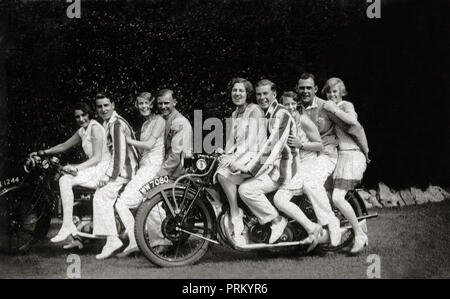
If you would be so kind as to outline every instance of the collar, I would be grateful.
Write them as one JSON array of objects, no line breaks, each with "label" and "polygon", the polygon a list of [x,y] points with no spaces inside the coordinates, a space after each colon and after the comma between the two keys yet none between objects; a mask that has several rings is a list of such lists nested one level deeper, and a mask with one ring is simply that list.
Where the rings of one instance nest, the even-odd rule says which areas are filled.
[{"label": "collar", "polygon": [[317,102],[317,97],[316,95],[313,99],[312,104],[310,106],[306,107],[303,106],[303,102],[302,105],[301,103],[302,109],[307,110],[313,109],[318,107]]},{"label": "collar", "polygon": [[269,106],[265,114],[266,117],[268,117],[273,113],[275,109],[278,105],[278,103],[276,99],[275,98]]},{"label": "collar", "polygon": [[105,127],[110,124],[116,121],[118,117],[118,115],[116,111],[113,111],[113,112],[109,120],[108,121],[104,121],[104,125]]},{"label": "collar", "polygon": [[175,107],[172,111],[167,117],[166,121],[172,121],[179,113]]}]

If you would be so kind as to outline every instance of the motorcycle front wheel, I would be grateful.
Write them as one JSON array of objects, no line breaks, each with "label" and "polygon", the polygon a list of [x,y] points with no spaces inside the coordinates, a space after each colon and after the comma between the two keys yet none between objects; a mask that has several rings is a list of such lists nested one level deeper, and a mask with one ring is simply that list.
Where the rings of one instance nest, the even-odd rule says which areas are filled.
[{"label": "motorcycle front wheel", "polygon": [[0,252],[11,254],[24,253],[30,249],[34,242],[45,237],[50,228],[51,214],[47,206],[46,193],[42,190],[31,191],[26,188],[19,188],[10,191],[2,196],[0,206],[1,221],[4,222],[1,226],[0,235]]},{"label": "motorcycle front wheel", "polygon": [[[214,237],[214,216],[213,212],[204,201],[199,198],[192,203],[193,197],[193,193],[187,192],[187,206],[191,206],[188,213],[184,219],[181,215],[183,208],[180,213],[175,216],[171,215],[170,211],[164,199],[162,192],[164,192],[164,196],[173,202],[172,189],[166,189],[156,194],[150,199],[146,201],[140,206],[136,215],[135,230],[136,239],[139,247],[145,257],[155,264],[161,267],[173,267],[190,265],[195,263],[204,256],[208,249],[210,242],[203,238],[210,239]],[[175,194],[177,202],[180,204],[184,194],[184,190],[176,190]]]}]

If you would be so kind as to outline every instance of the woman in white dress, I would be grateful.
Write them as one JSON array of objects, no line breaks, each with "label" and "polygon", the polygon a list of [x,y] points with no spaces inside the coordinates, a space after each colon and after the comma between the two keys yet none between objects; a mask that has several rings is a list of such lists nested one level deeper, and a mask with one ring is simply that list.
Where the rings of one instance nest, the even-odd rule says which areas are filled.
[{"label": "woman in white dress", "polygon": [[243,223],[243,211],[237,207],[237,186],[250,176],[238,173],[237,170],[252,160],[266,140],[266,132],[264,112],[257,104],[250,103],[253,90],[253,86],[248,80],[241,78],[233,78],[229,85],[231,98],[236,108],[232,115],[232,127],[225,149],[225,154],[221,158],[221,162],[216,173],[218,182],[220,183],[228,199],[230,207],[230,218],[233,228],[232,235],[235,242],[239,245],[245,244],[245,240],[242,234],[244,228]]},{"label": "woman in white dress", "polygon": [[[367,163],[366,156],[356,142],[354,138],[345,131],[340,126],[336,125],[335,131],[338,138],[339,148],[339,154],[337,164],[333,174],[334,184],[334,188],[332,198],[334,204],[349,221],[355,233],[355,241],[350,253],[359,253],[368,243],[368,238],[358,223],[356,215],[350,204],[345,200],[345,196],[348,191],[353,189],[361,182]],[[324,104],[324,108],[331,113],[346,125],[358,125],[357,116],[353,104],[342,99],[347,93],[344,83],[340,78],[330,78],[325,84],[322,93],[326,94],[328,101]]]},{"label": "woman in white dress", "polygon": [[146,183],[155,178],[157,173],[161,167],[164,157],[164,142],[165,122],[164,118],[160,115],[153,113],[152,108],[154,101],[151,94],[147,92],[143,92],[137,97],[136,106],[142,116],[146,119],[141,128],[140,141],[127,137],[127,143],[132,145],[143,151],[139,164],[139,168],[136,174],[127,185],[117,201],[116,205],[116,209],[124,226],[129,239],[129,243],[122,253],[118,254],[119,257],[124,257],[139,250],[135,239],[134,228],[135,220],[130,210],[138,207],[142,202],[144,198],[139,189]]},{"label": "woman in white dress", "polygon": [[62,170],[67,173],[60,178],[59,182],[63,211],[63,223],[57,235],[53,237],[50,241],[54,243],[64,241],[68,236],[77,234],[77,230],[72,220],[73,216],[73,207],[74,197],[72,187],[79,186],[95,189],[100,178],[107,169],[110,158],[110,154],[107,147],[107,142],[106,133],[102,125],[92,118],[93,112],[88,104],[80,102],[74,106],[74,113],[76,121],[80,127],[74,135],[66,141],[48,149],[38,151],[37,154],[42,155],[52,155],[64,152],[76,145],[81,143],[84,152],[89,159],[79,164],[65,165]]}]

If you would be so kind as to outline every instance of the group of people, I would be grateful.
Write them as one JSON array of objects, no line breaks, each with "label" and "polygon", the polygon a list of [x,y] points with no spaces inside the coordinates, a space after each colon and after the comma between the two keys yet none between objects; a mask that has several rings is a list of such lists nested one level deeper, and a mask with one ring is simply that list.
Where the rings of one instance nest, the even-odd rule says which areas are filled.
[{"label": "group of people", "polygon": [[[298,80],[295,91],[283,92],[279,104],[275,84],[269,80],[261,80],[256,84],[255,92],[258,105],[250,103],[254,87],[249,81],[242,78],[233,79],[230,86],[232,100],[236,107],[232,115],[233,123],[231,136],[228,140],[217,174],[217,179],[222,186],[230,203],[230,221],[232,228],[232,235],[236,244],[242,244],[246,242],[243,236],[243,213],[237,205],[237,193],[258,219],[261,224],[271,223],[271,234],[268,243],[274,243],[280,238],[287,224],[287,219],[280,215],[280,211],[299,222],[308,233],[308,237],[301,243],[310,244],[307,250],[311,250],[317,245],[324,226],[328,226],[331,244],[335,246],[340,244],[341,237],[340,222],[332,210],[324,182],[333,174],[334,188],[332,195],[332,202],[349,221],[355,233],[355,240],[351,252],[356,253],[362,250],[368,243],[368,238],[359,225],[356,215],[351,206],[345,199],[347,191],[353,189],[360,183],[368,161],[368,149],[364,134],[358,134],[362,128],[358,121],[354,106],[343,98],[347,93],[344,82],[338,78],[331,78],[326,82],[322,92],[327,97],[327,101],[315,96],[318,90],[314,75],[305,72]],[[291,202],[293,196],[305,193],[311,201],[318,223],[312,222],[297,205]],[[267,118],[266,126],[262,126],[254,119]],[[265,194],[275,192],[272,205]]]},{"label": "group of people", "polygon": [[[353,105],[342,99],[347,93],[343,80],[331,77],[326,83],[322,91],[327,101],[316,96],[318,89],[313,75],[306,73],[300,76],[295,91],[284,92],[278,103],[276,85],[268,79],[260,80],[255,87],[245,78],[233,78],[229,85],[231,99],[236,108],[232,115],[232,129],[224,150],[216,149],[223,154],[215,177],[224,190],[230,205],[229,217],[233,240],[239,245],[245,244],[243,214],[237,203],[238,194],[262,224],[271,223],[270,244],[280,239],[288,220],[279,211],[299,222],[309,234],[301,243],[310,244],[308,251],[316,246],[324,227],[328,226],[332,246],[339,245],[341,236],[340,222],[332,210],[324,184],[327,178],[333,173],[334,187],[332,198],[334,204],[350,222],[355,233],[355,240],[351,252],[356,253],[362,250],[368,243],[367,235],[361,229],[353,209],[345,199],[347,191],[353,189],[361,180],[366,167],[368,149],[349,128],[360,127]],[[149,92],[142,92],[136,99],[136,107],[145,119],[137,141],[131,126],[115,110],[114,100],[104,94],[96,94],[95,104],[98,115],[103,119],[103,126],[93,119],[93,112],[86,103],[78,103],[73,110],[80,129],[67,141],[48,149],[37,151],[42,155],[59,154],[80,142],[89,159],[81,164],[64,166],[66,173],[59,181],[63,208],[63,225],[51,242],[62,242],[70,235],[77,235],[77,230],[72,221],[73,203],[73,187],[77,185],[96,189],[93,202],[94,235],[106,236],[106,242],[97,259],[106,259],[124,245],[118,236],[115,220],[115,208],[125,228],[130,243],[118,256],[126,256],[138,250],[134,232],[134,218],[130,210],[139,206],[144,198],[139,190],[144,184],[157,177],[165,175],[176,177],[182,175],[181,153],[191,154],[193,134],[191,124],[175,107],[177,102],[171,89],[163,89],[157,94],[156,101]],[[292,196],[305,193],[311,201],[318,223],[312,222],[297,205],[291,202]],[[267,199],[266,194],[275,191],[273,204]],[[257,104],[251,102],[255,92]],[[118,193],[125,184],[124,192]]]},{"label": "group of people", "polygon": [[[114,100],[102,93],[96,95],[95,104],[97,113],[104,121],[102,125],[93,119],[93,112],[87,103],[77,103],[74,108],[75,119],[81,128],[65,142],[48,149],[37,151],[38,155],[49,155],[61,153],[80,143],[89,159],[81,164],[64,166],[63,171],[67,173],[61,177],[59,181],[63,212],[63,224],[57,234],[50,241],[56,243],[66,240],[70,235],[77,236],[77,229],[72,220],[74,197],[72,187],[77,186],[96,189],[93,200],[93,234],[97,236],[106,236],[106,242],[100,254],[96,255],[96,259],[106,259],[123,246],[118,234],[115,217],[115,209],[125,228],[130,243],[118,256],[124,257],[139,250],[134,233],[134,217],[130,210],[139,206],[144,198],[139,191],[140,187],[152,179],[164,175],[177,177],[183,173],[180,157],[182,152],[192,153],[192,128],[189,122],[175,107],[177,103],[172,90],[164,89],[158,92],[156,103],[150,92],[143,92],[137,97],[135,105],[145,120],[140,131],[140,138],[137,140],[131,127],[126,120],[116,112]],[[125,184],[124,192],[118,194]]]}]

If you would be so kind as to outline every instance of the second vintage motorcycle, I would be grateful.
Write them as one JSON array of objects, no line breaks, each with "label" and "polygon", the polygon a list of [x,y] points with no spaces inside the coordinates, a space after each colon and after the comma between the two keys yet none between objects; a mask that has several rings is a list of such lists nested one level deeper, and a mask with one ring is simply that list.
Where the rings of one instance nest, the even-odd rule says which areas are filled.
[{"label": "second vintage motorcycle", "polygon": [[[244,236],[247,241],[246,245],[239,246],[235,244],[231,236],[228,221],[228,201],[219,184],[213,184],[213,177],[218,165],[219,155],[215,154],[207,155],[197,154],[190,158],[183,159],[186,174],[173,181],[166,176],[157,178],[144,185],[140,190],[146,198],[137,211],[135,227],[136,238],[140,249],[148,260],[161,267],[183,266],[193,264],[202,258],[207,251],[211,243],[230,247],[236,250],[246,251],[251,250],[276,250],[293,249],[299,252],[305,252],[308,245],[302,245],[300,241],[308,236],[306,231],[296,222],[288,217],[289,222],[278,242],[271,244],[267,243],[270,236],[270,224],[260,225],[256,218],[240,199],[239,206],[244,210]],[[352,230],[341,213],[334,209],[341,221],[342,241],[337,247],[330,246],[328,230],[320,236],[318,249],[324,251],[336,251],[348,246],[352,243],[354,236]],[[376,217],[376,214],[369,215],[357,190],[353,190],[348,193],[346,198],[354,210],[363,229],[367,230],[366,219]],[[316,221],[313,209],[308,199],[304,195],[293,199],[311,220]]]}]

